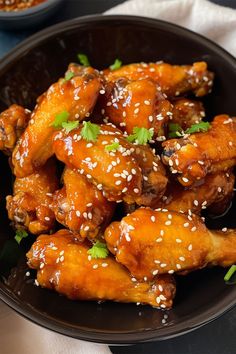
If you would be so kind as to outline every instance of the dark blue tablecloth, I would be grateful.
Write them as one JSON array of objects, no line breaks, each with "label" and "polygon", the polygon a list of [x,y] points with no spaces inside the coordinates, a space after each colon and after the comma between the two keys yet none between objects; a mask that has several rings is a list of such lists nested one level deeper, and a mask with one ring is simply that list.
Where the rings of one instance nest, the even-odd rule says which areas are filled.
[{"label": "dark blue tablecloth", "polygon": [[[214,322],[203,327],[191,333],[171,340],[160,342],[131,346],[115,347],[111,347],[113,354],[236,354],[236,308]],[[62,11],[58,12],[54,17],[44,24],[44,27],[61,21],[79,16],[90,14],[101,13],[110,8],[124,1],[125,0],[66,0]],[[32,31],[12,32],[0,31],[0,58],[18,43],[36,31]],[[236,9],[236,0],[214,0],[214,2],[222,5],[231,7]]]}]

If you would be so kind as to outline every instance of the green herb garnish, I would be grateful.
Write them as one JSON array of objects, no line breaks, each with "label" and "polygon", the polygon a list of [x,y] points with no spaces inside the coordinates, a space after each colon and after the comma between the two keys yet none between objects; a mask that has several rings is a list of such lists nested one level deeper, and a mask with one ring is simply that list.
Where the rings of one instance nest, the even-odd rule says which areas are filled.
[{"label": "green herb garnish", "polygon": [[173,138],[180,137],[184,135],[184,132],[180,125],[175,123],[171,123],[168,125],[169,131],[169,138]]},{"label": "green herb garnish", "polygon": [[129,135],[127,138],[128,141],[131,142],[135,142],[139,144],[146,145],[152,138],[154,133],[153,129],[148,129],[141,127],[142,128],[136,127],[134,127],[133,130],[133,134]]},{"label": "green herb garnish", "polygon": [[190,134],[200,132],[204,132],[208,131],[211,126],[209,122],[203,122],[203,121],[197,124],[194,124],[184,132],[187,134]]},{"label": "green herb garnish", "polygon": [[[228,282],[236,271],[236,265],[232,265],[227,272],[224,278],[225,281]],[[234,283],[233,281],[232,284]]]},{"label": "green herb garnish", "polygon": [[107,248],[106,244],[99,241],[97,241],[87,252],[91,257],[95,259],[102,258],[106,258],[108,256],[109,252]]},{"label": "green herb garnish", "polygon": [[56,115],[54,120],[52,124],[50,125],[53,126],[55,128],[61,128],[63,123],[68,121],[69,115],[70,114],[66,111],[64,111]]},{"label": "green herb garnish", "polygon": [[81,133],[82,137],[88,141],[96,141],[97,139],[97,138],[98,133],[99,135],[100,129],[99,125],[95,124],[92,123],[88,121],[89,122],[84,121],[83,123],[83,127],[81,131]]},{"label": "green herb garnish", "polygon": [[116,59],[114,63],[109,67],[112,71],[115,70],[119,69],[122,65],[122,61],[118,59]]},{"label": "green herb garnish", "polygon": [[105,150],[108,151],[113,151],[118,150],[120,146],[118,142],[113,142],[112,144],[108,145],[105,146]]},{"label": "green herb garnish", "polygon": [[73,130],[79,126],[79,122],[77,121],[72,121],[68,122],[62,122],[62,126],[66,131],[66,133],[68,133]]},{"label": "green herb garnish", "polygon": [[65,76],[64,81],[68,81],[72,79],[75,75],[73,72],[69,71],[70,72],[67,72]]},{"label": "green herb garnish", "polygon": [[28,234],[25,230],[21,229],[16,231],[15,239],[18,244],[20,244],[20,243],[22,239],[27,237],[28,235]]},{"label": "green herb garnish", "polygon": [[81,65],[86,66],[90,66],[90,63],[88,59],[87,55],[83,54],[78,54],[77,56],[79,61]]}]

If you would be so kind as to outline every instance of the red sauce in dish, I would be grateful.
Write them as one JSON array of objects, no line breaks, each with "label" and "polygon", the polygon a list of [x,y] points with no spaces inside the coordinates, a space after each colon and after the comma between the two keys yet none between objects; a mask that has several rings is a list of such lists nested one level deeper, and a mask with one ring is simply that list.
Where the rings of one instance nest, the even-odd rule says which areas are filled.
[{"label": "red sauce in dish", "polygon": [[0,0],[0,10],[3,11],[17,11],[24,10],[37,5],[41,3],[47,1],[45,0]]}]

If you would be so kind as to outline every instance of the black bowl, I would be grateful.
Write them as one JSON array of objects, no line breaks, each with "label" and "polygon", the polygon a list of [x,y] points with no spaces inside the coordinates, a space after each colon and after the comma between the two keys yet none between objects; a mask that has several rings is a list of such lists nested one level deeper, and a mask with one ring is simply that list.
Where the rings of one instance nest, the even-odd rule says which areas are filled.
[{"label": "black bowl", "polygon": [[[15,102],[30,108],[34,106],[36,97],[42,93],[49,85],[64,73],[69,62],[76,60],[76,54],[80,52],[87,54],[92,64],[98,68],[105,68],[118,57],[125,63],[140,61],[150,61],[163,60],[171,63],[182,64],[205,59],[216,74],[215,86],[212,93],[205,100],[209,119],[219,113],[236,114],[236,101],[234,97],[234,87],[236,80],[236,60],[221,48],[201,36],[169,23],[139,17],[123,16],[92,16],[69,21],[44,30],[22,43],[0,62],[0,111]],[[3,276],[0,282],[0,298],[25,317],[43,326],[66,335],[81,339],[103,343],[118,344],[135,343],[145,341],[167,339],[190,331],[216,318],[234,306],[236,302],[236,287],[225,285],[223,278],[226,270],[218,268],[203,270],[178,279],[177,295],[173,310],[169,311],[169,316],[166,324],[162,325],[163,312],[147,306],[137,306],[133,304],[102,303],[78,301],[73,302],[55,293],[33,285],[33,272],[29,278],[25,276],[27,267],[25,261],[24,252],[31,246],[25,241],[22,252],[14,251],[18,258],[14,260],[8,256],[0,267]],[[6,157],[1,156],[0,195],[1,208],[0,229],[0,249],[14,246],[14,242],[9,241],[13,236],[5,210],[4,196],[11,191],[11,176]],[[227,215],[215,220],[207,220],[210,227],[236,227],[234,203]]]},{"label": "black bowl", "polygon": [[38,26],[41,23],[50,17],[57,10],[59,6],[64,0],[48,0],[40,4],[21,11],[15,11],[17,12],[12,11],[6,12],[0,10],[0,29],[8,30],[19,29],[24,29]]}]

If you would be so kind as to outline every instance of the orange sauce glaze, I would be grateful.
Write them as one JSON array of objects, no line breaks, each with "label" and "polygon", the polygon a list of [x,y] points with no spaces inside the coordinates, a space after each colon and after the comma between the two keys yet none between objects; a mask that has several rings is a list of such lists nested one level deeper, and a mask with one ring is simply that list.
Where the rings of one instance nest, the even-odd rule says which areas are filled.
[{"label": "orange sauce glaze", "polygon": [[0,10],[5,11],[17,11],[24,10],[29,8],[40,4],[41,3],[47,1],[45,0],[0,0]]}]

